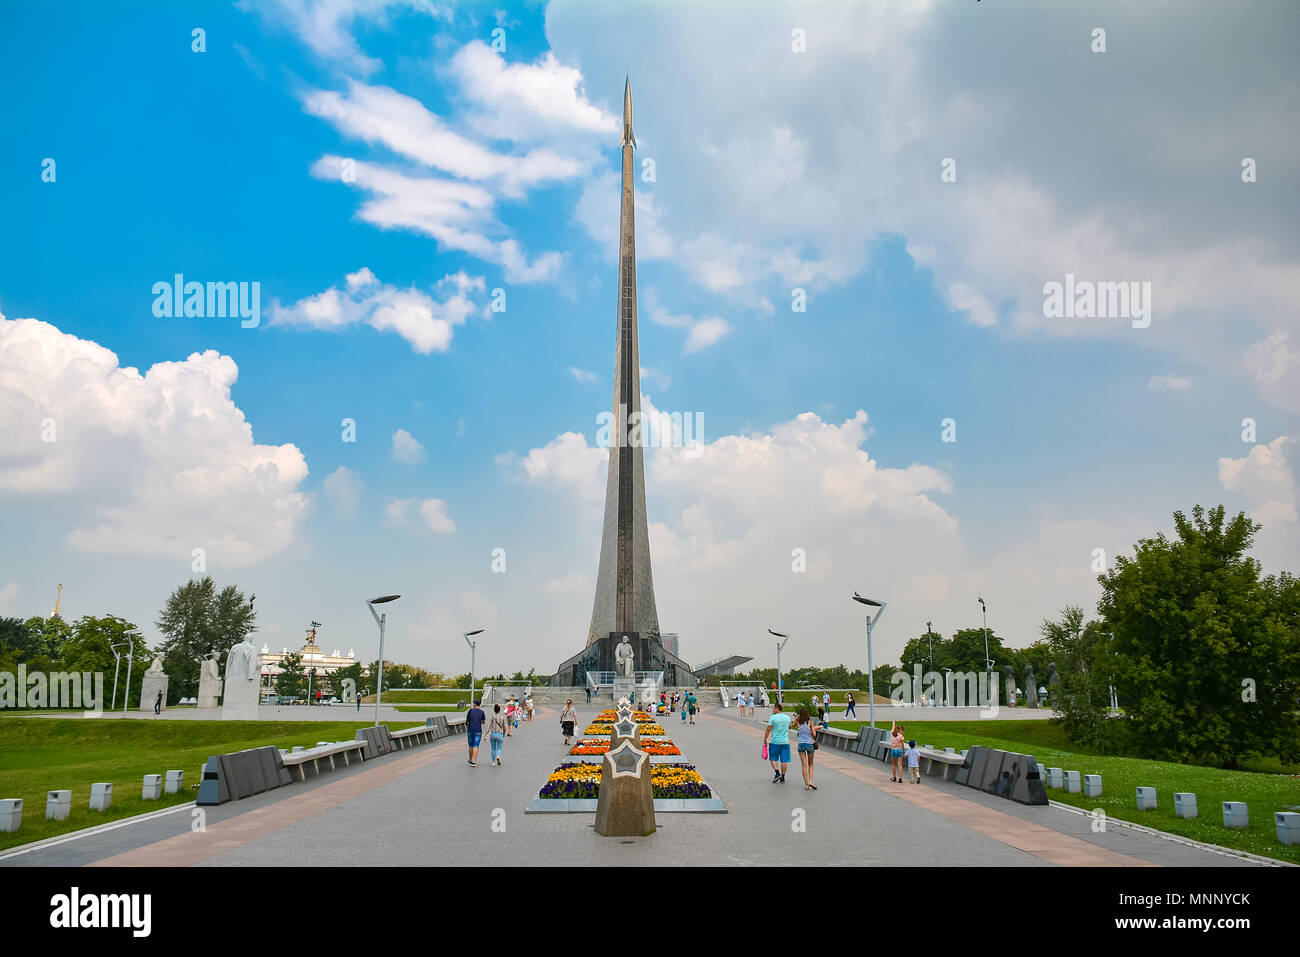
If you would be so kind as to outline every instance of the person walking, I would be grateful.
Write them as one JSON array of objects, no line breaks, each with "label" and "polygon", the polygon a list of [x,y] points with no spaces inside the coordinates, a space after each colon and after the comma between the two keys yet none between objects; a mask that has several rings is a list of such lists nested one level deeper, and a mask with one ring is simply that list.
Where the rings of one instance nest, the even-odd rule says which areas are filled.
[{"label": "person walking", "polygon": [[919,755],[919,750],[914,739],[908,742],[906,752],[905,750],[910,782],[916,784],[920,784]]},{"label": "person walking", "polygon": [[827,714],[829,714],[831,709],[831,697],[829,691],[824,691],[822,698],[822,706]]},{"label": "person walking", "polygon": [[853,695],[850,691],[846,696],[846,708],[845,717],[856,717],[855,702]]},{"label": "person walking", "polygon": [[755,714],[755,694],[752,692],[747,695],[748,716],[753,717]]},{"label": "person walking", "polygon": [[489,720],[489,737],[491,752],[491,760],[494,765],[500,766],[506,727],[505,719],[501,712],[501,704],[494,704],[494,715]]},{"label": "person walking", "polygon": [[531,693],[529,693],[526,700],[526,704],[527,720],[529,721],[533,720],[535,707]]},{"label": "person walking", "polygon": [[743,715],[743,712],[745,701],[744,695],[742,691],[738,690],[736,694],[736,702],[738,711]]},{"label": "person walking", "polygon": [[586,689],[586,693],[587,703],[590,704],[592,700],[592,689],[589,684]]},{"label": "person walking", "polygon": [[362,696],[360,692],[356,692],[354,696],[356,700],[356,711],[359,712],[361,704],[361,700]]},{"label": "person walking", "polygon": [[692,692],[687,692],[687,706],[689,714],[689,724],[695,725],[695,718],[698,708],[698,701]]},{"label": "person walking", "polygon": [[790,716],[783,713],[781,705],[779,702],[773,704],[773,711],[764,733],[764,743],[767,748],[768,758],[772,765],[774,772],[772,783],[784,782],[790,756],[788,733],[791,721]]},{"label": "person walking", "polygon": [[573,735],[575,726],[577,719],[577,713],[573,706],[572,699],[568,699],[566,706],[560,716],[561,729],[565,739],[565,745],[568,746]]},{"label": "person walking", "polygon": [[512,736],[512,732],[515,722],[515,712],[516,708],[514,698],[508,699],[505,713],[507,726],[506,733],[507,736]]},{"label": "person walking", "polygon": [[468,749],[468,766],[477,767],[477,760],[486,714],[480,709],[481,699],[475,699],[472,706],[468,711],[466,717],[466,725]]},{"label": "person walking", "polygon": [[806,708],[801,708],[795,721],[797,738],[797,748],[806,790],[817,790],[813,780],[813,769],[816,746],[815,741],[819,728],[810,717]]},{"label": "person walking", "polygon": [[159,690],[154,704],[154,713],[157,717],[160,713],[163,701],[163,694],[161,690]]},{"label": "person walking", "polygon": [[903,782],[903,768],[905,736],[903,727],[891,721],[890,752],[892,777],[891,781]]}]

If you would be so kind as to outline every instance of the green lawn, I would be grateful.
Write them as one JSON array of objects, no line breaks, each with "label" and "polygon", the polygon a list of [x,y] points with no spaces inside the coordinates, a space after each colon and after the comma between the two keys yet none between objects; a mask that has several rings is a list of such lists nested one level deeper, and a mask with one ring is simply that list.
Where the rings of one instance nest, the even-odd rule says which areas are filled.
[{"label": "green lawn", "polygon": [[[1300,846],[1284,846],[1277,841],[1273,816],[1275,811],[1300,810],[1300,767],[1281,767],[1276,760],[1256,763],[1261,770],[1234,771],[1134,758],[1084,754],[1070,745],[1060,727],[1049,721],[904,722],[907,737],[922,745],[963,750],[976,745],[1030,754],[1042,765],[1103,775],[1103,795],[1099,798],[1088,798],[1081,794],[1068,794],[1062,789],[1047,789],[1051,799],[1085,809],[1101,808],[1109,816],[1197,840],[1300,864]],[[1243,801],[1249,805],[1250,827],[1244,830],[1223,828],[1221,801]],[[1200,818],[1187,820],[1174,817],[1173,792],[1196,793]],[[1138,812],[1135,791],[1138,785],[1158,788],[1157,810]],[[854,731],[866,722],[832,721],[832,726]]]},{"label": "green lawn", "polygon": [[[455,705],[458,701],[470,699],[468,689],[391,689],[386,688],[382,691],[384,704],[415,703],[438,703]],[[372,694],[362,698],[363,704],[373,704],[376,696]],[[476,694],[482,694],[481,685],[476,688]]]},{"label": "green lawn", "polygon": [[[16,833],[0,833],[0,850],[193,800],[197,795],[201,767],[210,755],[269,745],[288,749],[294,745],[313,746],[319,741],[353,740],[357,729],[373,723],[364,721],[311,722],[291,721],[249,722],[85,719],[0,717],[0,798],[21,797],[24,801],[22,826]],[[185,786],[179,794],[165,795],[158,801],[143,801],[140,795],[144,773],[164,773],[174,768],[185,771]],[[69,820],[58,822],[44,820],[47,790],[72,789],[72,805]],[[107,781],[114,783],[113,802],[109,812],[89,811],[90,784]],[[419,723],[390,723],[392,731]]]}]

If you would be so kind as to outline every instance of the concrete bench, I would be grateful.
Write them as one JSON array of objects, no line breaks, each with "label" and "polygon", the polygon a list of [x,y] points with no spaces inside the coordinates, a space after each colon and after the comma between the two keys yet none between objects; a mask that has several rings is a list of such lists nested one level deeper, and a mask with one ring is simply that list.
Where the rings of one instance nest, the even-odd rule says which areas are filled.
[{"label": "concrete bench", "polygon": [[935,776],[942,767],[942,779],[946,781],[951,779],[955,774],[956,769],[962,767],[965,761],[963,756],[949,752],[923,748],[919,749],[922,769],[927,776]]},{"label": "concrete bench", "polygon": [[309,770],[312,776],[320,774],[322,761],[327,761],[329,770],[337,766],[336,759],[341,757],[345,765],[349,765],[354,754],[360,761],[363,757],[366,743],[363,739],[329,744],[282,755],[282,762],[296,780],[305,781]]},{"label": "concrete bench", "polygon": [[843,750],[850,749],[859,736],[856,732],[830,727],[822,727],[817,734],[817,741],[825,746]]}]

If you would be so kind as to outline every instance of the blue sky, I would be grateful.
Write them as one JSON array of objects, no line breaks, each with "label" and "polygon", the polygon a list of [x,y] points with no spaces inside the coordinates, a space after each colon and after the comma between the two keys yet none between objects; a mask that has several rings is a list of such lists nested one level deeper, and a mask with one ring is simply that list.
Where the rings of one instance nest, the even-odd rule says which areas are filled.
[{"label": "blue sky", "polygon": [[[123,614],[146,630],[202,546],[213,577],[257,593],[262,640],[293,647],[314,617],[325,645],[375,653],[365,596],[400,590],[390,635],[396,657],[443,671],[465,669],[459,631],[484,626],[483,667],[549,670],[582,645],[591,611],[604,472],[595,418],[610,405],[619,116],[624,74],[631,74],[639,160],[655,160],[656,180],[637,185],[642,391],[656,408],[702,415],[706,454],[649,451],[648,496],[660,620],[693,662],[737,650],[769,663],[768,626],[800,635],[794,662],[862,664],[854,589],[889,600],[876,657],[887,659],[930,620],[944,633],[977,623],[979,591],[1000,634],[1021,646],[1066,602],[1095,602],[1094,547],[1112,555],[1169,524],[1173,509],[1223,501],[1262,520],[1259,554],[1271,570],[1296,567],[1297,384],[1296,142],[1286,105],[1296,83],[1285,38],[1296,36],[1297,14],[1259,3],[1238,17],[1209,4],[1180,5],[1178,23],[1120,5],[751,5],[740,19],[724,3],[699,10],[645,5],[369,3],[66,5],[0,13],[0,74],[3,84],[0,424],[9,440],[0,455],[0,614],[47,614],[62,581],[66,614]],[[1100,281],[1150,281],[1155,288],[1150,329],[1120,319],[1052,320],[1042,316],[1042,285],[1070,273]],[[191,280],[260,282],[263,322],[153,316],[151,286],[179,272]],[[398,429],[422,446],[413,462],[393,453]],[[1257,159],[1258,182],[1241,182],[1242,157]],[[943,158],[956,157],[957,182],[940,182]],[[337,159],[359,164],[355,183],[339,177]],[[940,441],[944,418],[957,420],[957,442]],[[357,442],[340,441],[343,418],[357,422]],[[492,549],[506,549],[506,573],[491,571]],[[806,291],[807,312],[790,311],[793,289]],[[792,571],[792,550],[806,549],[808,571]],[[1107,29],[1107,51],[1092,52],[1096,25]],[[47,416],[60,438],[39,440]]]}]

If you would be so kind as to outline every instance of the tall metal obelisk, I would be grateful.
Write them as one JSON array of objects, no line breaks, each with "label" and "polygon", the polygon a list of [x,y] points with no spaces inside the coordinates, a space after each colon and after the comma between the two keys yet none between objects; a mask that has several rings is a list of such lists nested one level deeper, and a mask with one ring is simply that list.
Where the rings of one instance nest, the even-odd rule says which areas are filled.
[{"label": "tall metal obelisk", "polygon": [[[653,587],[647,525],[642,442],[629,443],[629,432],[642,433],[633,427],[641,417],[634,216],[634,149],[637,145],[632,130],[632,106],[629,80],[625,83],[622,147],[622,191],[619,234],[617,331],[616,336],[613,408],[603,532],[593,613],[587,642],[588,646],[615,633],[626,633],[659,643],[660,633]],[[650,663],[637,660],[637,669],[647,669]]]}]

